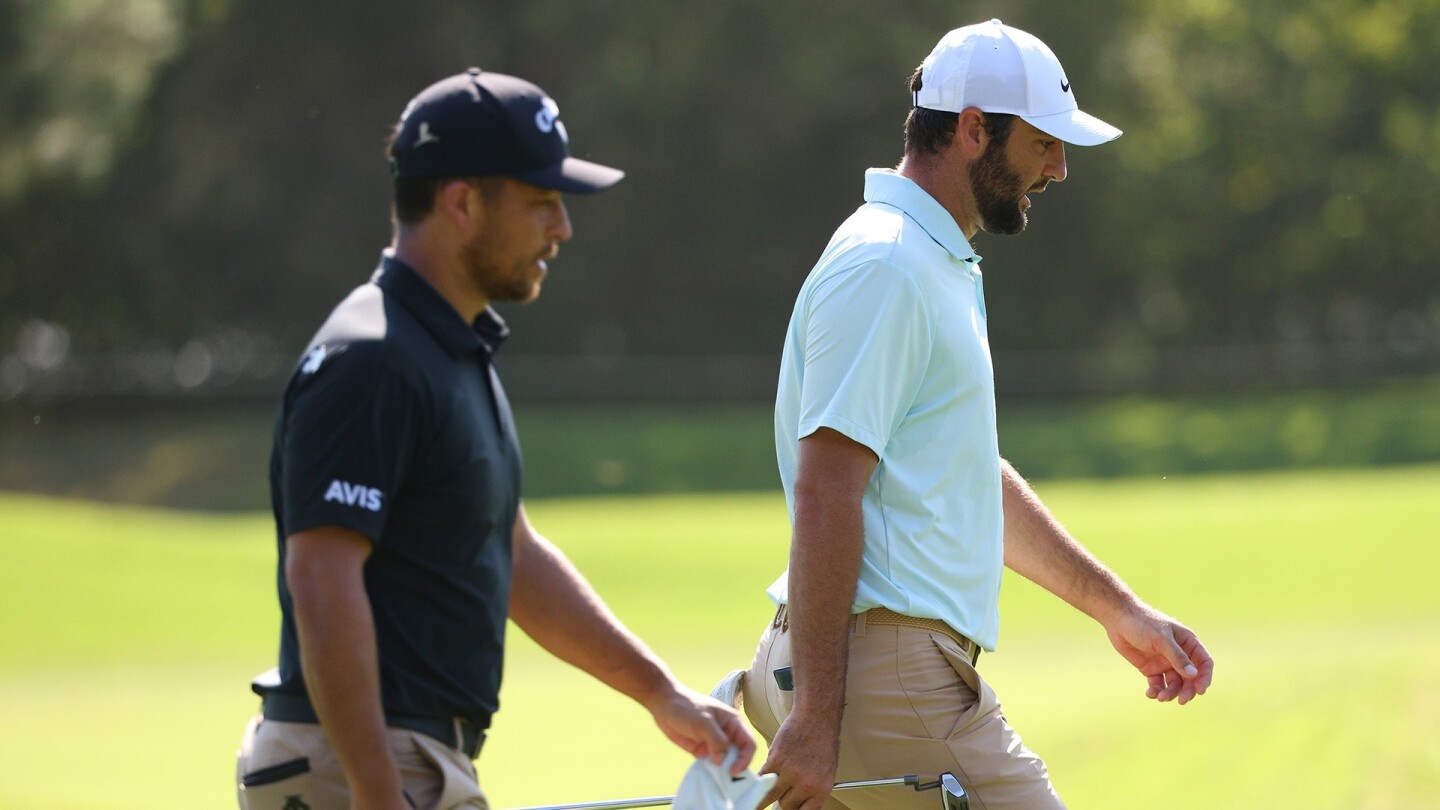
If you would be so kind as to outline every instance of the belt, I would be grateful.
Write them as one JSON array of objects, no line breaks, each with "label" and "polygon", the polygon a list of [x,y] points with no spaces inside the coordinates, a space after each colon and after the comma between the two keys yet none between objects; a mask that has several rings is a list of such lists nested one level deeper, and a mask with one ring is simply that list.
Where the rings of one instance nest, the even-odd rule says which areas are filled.
[{"label": "belt", "polygon": [[[449,717],[434,717],[409,715],[385,711],[386,726],[401,728],[425,734],[451,747],[464,752],[474,760],[478,756],[485,740],[485,729],[481,724],[472,719],[461,716]],[[319,723],[318,718],[307,696],[270,691],[263,696],[262,713],[266,719],[280,722]]]},{"label": "belt", "polygon": [[[940,633],[957,642],[973,667],[977,661],[981,650],[978,644],[952,628],[944,622],[937,619],[912,617],[900,614],[883,607],[877,607],[860,614],[868,625],[886,625],[911,627]],[[852,624],[857,620],[852,617]]]},{"label": "belt", "polygon": [[[882,607],[878,607],[852,616],[850,620],[853,629],[861,616],[867,625],[881,625],[910,627],[940,633],[955,641],[973,666],[978,660],[981,650],[978,644],[952,628],[939,619],[912,617]],[[783,632],[787,630],[789,625],[788,606],[783,604],[778,607],[772,627],[779,628]]]}]

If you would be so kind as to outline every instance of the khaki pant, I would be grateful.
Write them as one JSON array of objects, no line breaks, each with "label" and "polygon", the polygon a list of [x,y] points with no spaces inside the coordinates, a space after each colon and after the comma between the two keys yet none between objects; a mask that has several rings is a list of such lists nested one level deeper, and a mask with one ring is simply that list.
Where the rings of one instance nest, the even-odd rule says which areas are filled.
[{"label": "khaki pant", "polygon": [[[240,810],[350,810],[350,795],[343,771],[319,724],[279,722],[256,716],[247,727],[237,758],[237,791]],[[450,810],[454,808],[488,810],[489,805],[479,787],[473,761],[464,753],[424,734],[404,729],[388,729],[389,743],[400,770],[404,790],[417,810]]]},{"label": "khaki pant", "polygon": [[[971,810],[1050,810],[1065,807],[1051,785],[1044,761],[1024,747],[1015,731],[1006,723],[994,692],[979,676],[957,641],[944,633],[917,627],[869,624],[862,613],[852,622],[837,782],[917,775],[928,781],[950,771],[969,793]],[[773,671],[792,665],[789,624],[776,621],[764,633],[744,683],[743,705],[751,724],[768,740],[772,740],[793,704],[793,692],[781,691]],[[824,810],[932,810],[939,804],[934,792],[919,793],[901,785],[835,792]]]}]

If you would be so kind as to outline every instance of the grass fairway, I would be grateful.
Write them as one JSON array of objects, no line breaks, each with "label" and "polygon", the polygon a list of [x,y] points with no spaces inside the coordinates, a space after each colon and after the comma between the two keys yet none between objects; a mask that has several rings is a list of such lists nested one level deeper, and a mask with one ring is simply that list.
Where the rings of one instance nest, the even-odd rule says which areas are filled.
[{"label": "grass fairway", "polygon": [[[1074,532],[1152,601],[1196,627],[1219,661],[1212,693],[1184,708],[1145,701],[1142,681],[1112,653],[1097,627],[1021,580],[1006,581],[1002,649],[981,664],[1029,744],[1045,756],[1071,807],[1433,808],[1440,793],[1440,587],[1440,465],[1380,470],[1044,484],[1040,492]],[[249,676],[271,664],[276,641],[271,528],[265,515],[215,516],[0,495],[0,807],[33,810],[146,810],[232,807],[232,750],[255,703],[245,688]],[[769,609],[761,591],[784,563],[788,531],[779,494],[537,501],[531,516],[587,573],[619,614],[692,685],[705,690],[728,669],[746,664]],[[671,793],[688,762],[659,737],[642,711],[547,657],[516,634],[508,664],[502,710],[480,764],[482,781],[496,808]]]}]

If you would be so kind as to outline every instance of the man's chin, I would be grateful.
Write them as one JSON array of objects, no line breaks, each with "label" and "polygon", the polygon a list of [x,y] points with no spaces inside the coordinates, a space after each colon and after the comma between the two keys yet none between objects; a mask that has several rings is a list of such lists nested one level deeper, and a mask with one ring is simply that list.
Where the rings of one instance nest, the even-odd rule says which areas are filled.
[{"label": "man's chin", "polygon": [[511,284],[491,292],[488,298],[493,302],[500,302],[520,304],[528,304],[536,300],[540,295],[543,280],[543,276],[530,281],[515,280]]},{"label": "man's chin", "polygon": [[989,220],[982,222],[981,230],[989,234],[1006,236],[1017,235],[1024,231],[1028,224],[1028,215],[1022,211],[1018,213],[1018,217],[1006,217],[1002,220],[992,225]]},{"label": "man's chin", "polygon": [[520,304],[530,304],[540,297],[542,282],[538,280],[527,288],[517,291],[518,294],[512,300]]}]

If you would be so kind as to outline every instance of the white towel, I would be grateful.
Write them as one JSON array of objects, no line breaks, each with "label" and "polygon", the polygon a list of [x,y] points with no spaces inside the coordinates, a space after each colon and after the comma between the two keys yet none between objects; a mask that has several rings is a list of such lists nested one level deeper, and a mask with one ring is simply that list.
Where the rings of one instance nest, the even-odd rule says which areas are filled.
[{"label": "white towel", "polygon": [[717,765],[708,758],[698,758],[684,776],[672,804],[672,810],[758,810],[760,802],[778,777],[774,774],[759,776],[748,770],[733,778],[729,772],[739,751],[732,747],[722,764]]}]

